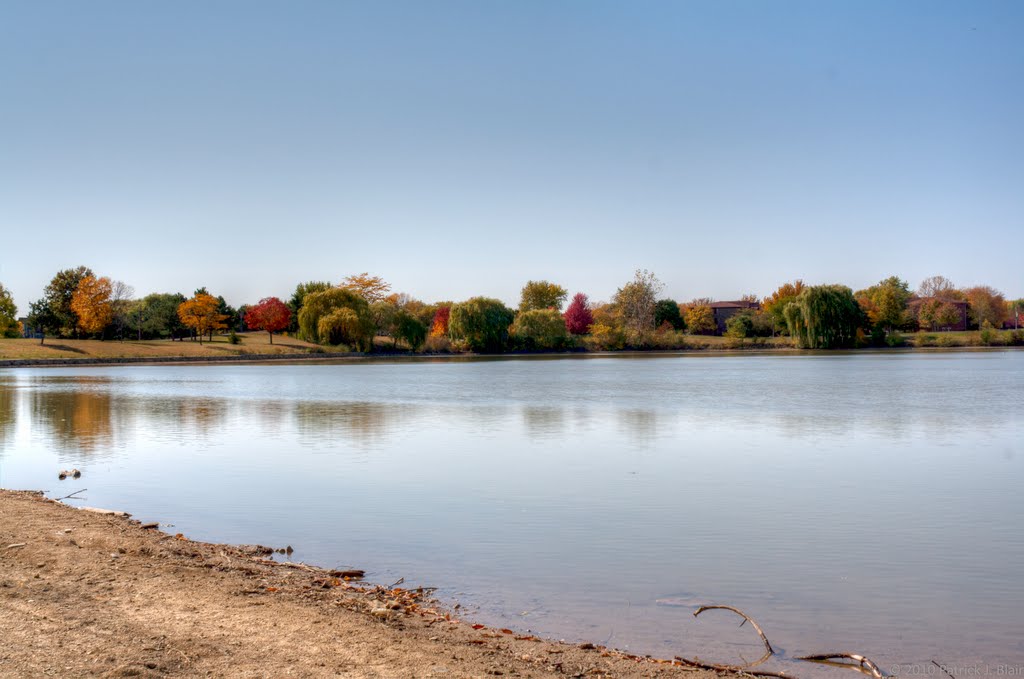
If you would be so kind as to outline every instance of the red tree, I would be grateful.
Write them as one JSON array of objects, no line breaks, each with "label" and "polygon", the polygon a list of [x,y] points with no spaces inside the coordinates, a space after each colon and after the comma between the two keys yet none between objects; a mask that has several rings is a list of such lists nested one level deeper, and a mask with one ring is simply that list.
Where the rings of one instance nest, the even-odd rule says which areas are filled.
[{"label": "red tree", "polygon": [[590,327],[594,322],[593,316],[589,306],[589,301],[587,296],[582,293],[577,293],[566,310],[564,316],[567,328],[570,333],[574,335],[579,335],[586,334]]},{"label": "red tree", "polygon": [[448,329],[451,307],[447,306],[442,306],[437,309],[434,316],[430,331],[430,336],[434,337],[446,335],[448,333]]},{"label": "red tree", "polygon": [[270,337],[270,343],[273,343],[273,332],[285,329],[289,324],[291,313],[287,305],[276,297],[269,297],[263,299],[257,304],[248,309],[244,319],[247,326],[251,329],[267,331]]}]

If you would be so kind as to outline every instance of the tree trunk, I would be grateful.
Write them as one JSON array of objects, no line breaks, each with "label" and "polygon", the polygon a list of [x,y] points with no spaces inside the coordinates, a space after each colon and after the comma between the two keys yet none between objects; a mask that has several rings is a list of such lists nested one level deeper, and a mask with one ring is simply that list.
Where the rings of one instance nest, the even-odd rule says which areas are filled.
[{"label": "tree trunk", "polygon": [[269,342],[272,346],[273,342],[273,333],[270,331],[268,331],[269,338]]}]

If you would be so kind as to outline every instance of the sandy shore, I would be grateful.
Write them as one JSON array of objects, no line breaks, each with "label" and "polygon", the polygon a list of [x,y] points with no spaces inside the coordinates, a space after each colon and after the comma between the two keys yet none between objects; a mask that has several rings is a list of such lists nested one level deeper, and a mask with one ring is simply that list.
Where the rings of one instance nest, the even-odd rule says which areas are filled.
[{"label": "sandy shore", "polygon": [[82,511],[29,492],[0,491],[0,676],[228,676],[232,677],[321,676],[368,677],[674,677],[710,679],[712,673],[592,646],[563,644],[459,621],[425,593],[364,584],[352,574],[273,562],[253,548],[195,542],[143,526],[127,517]]}]

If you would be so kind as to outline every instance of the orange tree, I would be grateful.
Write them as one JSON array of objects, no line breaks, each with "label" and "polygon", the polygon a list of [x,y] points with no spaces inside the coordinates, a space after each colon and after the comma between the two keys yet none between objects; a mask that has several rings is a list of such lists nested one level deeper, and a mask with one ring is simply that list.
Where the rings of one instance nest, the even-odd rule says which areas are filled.
[{"label": "orange tree", "polygon": [[190,299],[180,304],[178,308],[178,315],[183,324],[193,329],[198,336],[201,345],[204,334],[209,333],[212,341],[212,333],[216,330],[227,328],[225,321],[228,316],[218,312],[219,301],[214,297],[204,292],[198,292]]},{"label": "orange tree", "polygon": [[113,320],[113,306],[111,302],[112,286],[110,279],[105,277],[97,278],[91,275],[86,275],[79,283],[72,296],[70,307],[77,317],[77,326],[86,333],[91,334],[101,333]]}]

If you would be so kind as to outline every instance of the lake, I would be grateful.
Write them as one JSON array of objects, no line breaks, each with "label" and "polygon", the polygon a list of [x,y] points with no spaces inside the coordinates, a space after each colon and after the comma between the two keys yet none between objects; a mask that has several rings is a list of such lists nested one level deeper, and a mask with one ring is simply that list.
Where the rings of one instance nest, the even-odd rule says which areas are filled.
[{"label": "lake", "polygon": [[[638,653],[694,656],[725,663],[758,657],[758,638],[723,611],[691,616],[700,603],[732,604],[752,615],[786,657],[837,650],[857,651],[901,675],[927,674],[930,660],[968,669],[1024,664],[1024,351],[970,352],[403,360],[259,365],[141,366],[0,370],[0,487],[44,489],[54,498],[87,487],[77,504],[122,509],[198,540],[294,546],[293,559],[321,565],[363,567],[374,582],[437,586],[439,596],[469,619],[558,638],[604,643]],[[57,481],[58,469],[81,468],[82,479]]]}]

